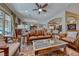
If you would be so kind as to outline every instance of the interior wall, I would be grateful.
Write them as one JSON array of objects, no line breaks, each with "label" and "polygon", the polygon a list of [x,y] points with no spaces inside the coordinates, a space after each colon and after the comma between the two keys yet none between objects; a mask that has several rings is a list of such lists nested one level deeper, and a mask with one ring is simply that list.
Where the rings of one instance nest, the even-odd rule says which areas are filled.
[{"label": "interior wall", "polygon": [[[75,31],[79,31],[79,15],[75,13],[66,11],[66,25],[71,24],[76,24],[76,30],[72,30]],[[71,21],[68,21],[70,17],[74,18],[70,20],[74,21],[73,20],[73,19],[76,20],[72,23],[69,22]],[[72,31],[71,29],[70,31]]]},{"label": "interior wall", "polygon": [[63,11],[61,12],[50,19],[49,21],[56,18],[61,18],[61,22],[62,28],[62,32],[66,32],[67,28],[66,30],[65,21],[65,11]]}]

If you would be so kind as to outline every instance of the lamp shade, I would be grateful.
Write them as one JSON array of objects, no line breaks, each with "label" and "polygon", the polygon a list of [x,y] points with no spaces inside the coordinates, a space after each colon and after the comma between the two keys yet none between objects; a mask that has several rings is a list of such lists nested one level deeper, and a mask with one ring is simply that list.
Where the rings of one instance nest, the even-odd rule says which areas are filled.
[{"label": "lamp shade", "polygon": [[21,24],[17,26],[17,29],[23,29],[25,27],[23,26],[25,25]]}]

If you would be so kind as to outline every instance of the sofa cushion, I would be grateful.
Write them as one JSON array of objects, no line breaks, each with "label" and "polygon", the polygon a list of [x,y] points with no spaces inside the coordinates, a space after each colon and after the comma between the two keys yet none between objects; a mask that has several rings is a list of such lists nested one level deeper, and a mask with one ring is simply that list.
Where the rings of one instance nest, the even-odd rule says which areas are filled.
[{"label": "sofa cushion", "polygon": [[41,35],[43,35],[43,31],[41,30],[37,30],[38,36]]},{"label": "sofa cushion", "polygon": [[44,30],[41,30],[41,34],[44,35]]},{"label": "sofa cushion", "polygon": [[75,40],[73,38],[67,37],[62,38],[63,40],[71,43],[74,43]]},{"label": "sofa cushion", "polygon": [[33,31],[32,33],[29,33],[29,36],[32,36],[33,35]]},{"label": "sofa cushion", "polygon": [[35,29],[33,32],[33,30],[29,32],[29,36],[34,36],[35,32]]},{"label": "sofa cushion", "polygon": [[31,36],[30,38],[29,36],[29,40],[37,39],[39,37],[35,36]]},{"label": "sofa cushion", "polygon": [[50,38],[52,36],[50,35],[47,35],[43,37],[47,38]]},{"label": "sofa cushion", "polygon": [[41,36],[41,31],[39,30],[37,30],[38,37],[40,34]]},{"label": "sofa cushion", "polygon": [[14,54],[20,45],[20,43],[16,42],[18,43],[8,44],[9,46],[9,56],[15,55]]},{"label": "sofa cushion", "polygon": [[39,40],[41,38],[44,38],[44,36],[38,36]]},{"label": "sofa cushion", "polygon": [[48,35],[44,36],[38,36],[38,38],[50,38],[51,36],[52,35]]}]

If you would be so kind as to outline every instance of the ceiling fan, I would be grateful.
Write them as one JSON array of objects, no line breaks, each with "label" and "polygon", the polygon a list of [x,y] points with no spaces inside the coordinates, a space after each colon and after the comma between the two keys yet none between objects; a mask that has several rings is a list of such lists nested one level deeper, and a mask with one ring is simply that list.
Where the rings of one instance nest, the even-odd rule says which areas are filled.
[{"label": "ceiling fan", "polygon": [[44,5],[40,5],[37,3],[35,3],[38,8],[37,9],[33,9],[33,11],[37,11],[38,10],[39,15],[41,11],[42,12],[43,10],[43,12],[47,12],[47,10],[45,10],[45,7],[49,6],[48,5],[46,2]]}]

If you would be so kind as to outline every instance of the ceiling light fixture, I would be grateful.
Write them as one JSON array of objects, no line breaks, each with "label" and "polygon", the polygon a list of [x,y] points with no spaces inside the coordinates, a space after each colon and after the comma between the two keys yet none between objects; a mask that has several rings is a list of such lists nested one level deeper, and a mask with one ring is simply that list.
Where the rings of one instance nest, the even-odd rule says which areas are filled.
[{"label": "ceiling light fixture", "polygon": [[40,13],[42,10],[43,9],[39,9]]},{"label": "ceiling light fixture", "polygon": [[37,7],[36,9],[33,9],[33,11],[38,11],[39,15],[40,13],[41,12],[47,12],[47,10],[45,8],[49,5],[46,3],[43,5],[36,3],[35,3]]}]

